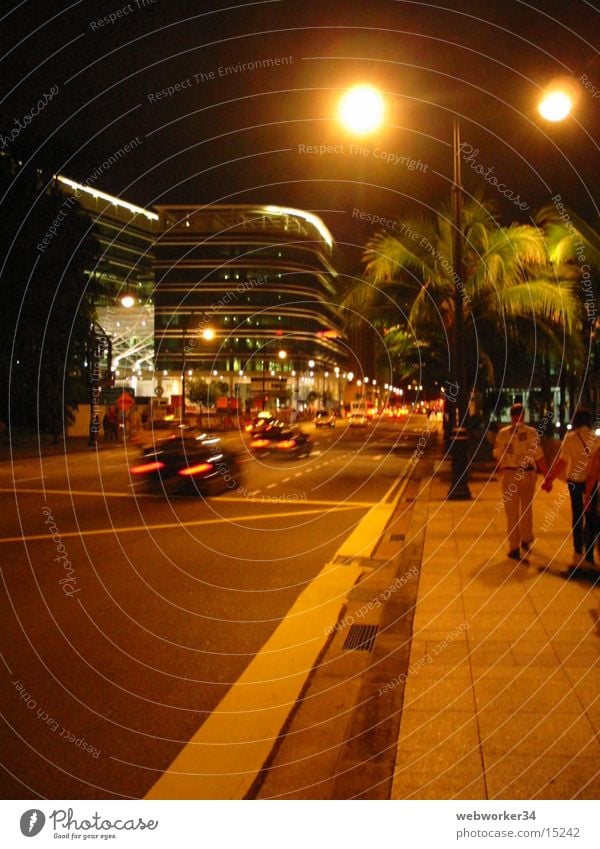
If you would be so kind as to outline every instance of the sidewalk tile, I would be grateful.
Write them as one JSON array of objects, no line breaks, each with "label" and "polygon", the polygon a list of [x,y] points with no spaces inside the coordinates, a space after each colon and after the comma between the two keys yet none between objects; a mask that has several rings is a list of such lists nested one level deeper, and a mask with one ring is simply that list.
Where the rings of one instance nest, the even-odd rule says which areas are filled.
[{"label": "sidewalk tile", "polygon": [[430,762],[419,761],[416,763],[409,759],[404,761],[400,758],[397,763],[392,790],[392,799],[477,799],[486,798],[481,759],[478,752],[440,772],[432,758]]},{"label": "sidewalk tile", "polygon": [[477,715],[481,736],[481,745],[486,757],[486,762],[495,763],[494,755],[519,755],[572,757],[577,756],[600,757],[600,742],[590,722],[585,716],[567,715],[561,713],[541,714],[534,714],[523,711],[508,713],[502,713],[494,709],[481,710]]},{"label": "sidewalk tile", "polygon": [[529,755],[511,755],[490,764],[484,754],[486,782],[490,799],[598,799],[600,792],[600,764],[597,758],[543,757],[535,760]]}]

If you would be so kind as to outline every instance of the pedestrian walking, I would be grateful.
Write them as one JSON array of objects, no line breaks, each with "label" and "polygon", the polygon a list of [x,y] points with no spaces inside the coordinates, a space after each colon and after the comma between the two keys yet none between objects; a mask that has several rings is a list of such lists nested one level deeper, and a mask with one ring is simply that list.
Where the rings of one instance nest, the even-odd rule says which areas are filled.
[{"label": "pedestrian walking", "polygon": [[110,431],[110,422],[109,417],[107,413],[105,413],[102,423],[105,441],[108,440]]},{"label": "pedestrian walking", "polygon": [[[584,508],[586,515],[586,520],[593,524],[594,532],[594,542],[598,542],[598,533],[600,530],[600,522],[597,513],[598,508],[600,477],[600,442],[597,442],[589,462],[584,493]],[[593,562],[593,558],[586,558],[583,564],[584,568],[598,570]]]},{"label": "pedestrian walking", "polygon": [[115,410],[112,406],[108,411],[109,427],[109,441],[118,440],[118,420],[117,415]]},{"label": "pedestrian walking", "polygon": [[[592,467],[592,460],[599,445],[595,432],[591,429],[592,417],[590,410],[580,409],[574,414],[571,424],[571,430],[565,435],[555,461],[546,475],[542,487],[547,493],[551,491],[553,482],[561,473],[566,472],[566,480],[570,496],[572,519],[572,536],[574,552],[573,567],[593,568],[594,564],[594,549],[597,533],[596,505],[597,499],[597,475]],[[588,499],[584,497],[588,486]]]},{"label": "pedestrian walking", "polygon": [[[535,429],[524,424],[524,406],[516,402],[510,409],[511,424],[499,431],[494,446],[493,453],[502,472],[503,501],[506,515],[509,546],[508,557],[516,561],[524,560],[534,541],[532,503],[535,490],[536,468],[546,476],[548,469],[541,446],[540,436]],[[521,557],[521,548],[525,553]]]}]

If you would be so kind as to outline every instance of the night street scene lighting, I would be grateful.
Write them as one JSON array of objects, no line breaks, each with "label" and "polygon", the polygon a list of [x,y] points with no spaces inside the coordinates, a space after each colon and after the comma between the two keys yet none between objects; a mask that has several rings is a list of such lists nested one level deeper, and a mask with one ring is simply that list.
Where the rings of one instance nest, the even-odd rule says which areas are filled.
[{"label": "night street scene lighting", "polygon": [[[0,837],[101,838],[179,846],[370,845],[400,833],[400,841],[433,845],[554,839],[584,849],[596,842],[600,779],[598,631],[600,572],[600,168],[600,6],[587,0],[456,0],[452,2],[255,0],[239,3],[205,0],[51,3],[5,0],[0,18],[4,41],[0,119],[0,447],[3,703]],[[359,801],[387,800],[376,817],[357,816]],[[301,805],[292,823],[285,799]],[[342,818],[328,803],[345,800]]]}]

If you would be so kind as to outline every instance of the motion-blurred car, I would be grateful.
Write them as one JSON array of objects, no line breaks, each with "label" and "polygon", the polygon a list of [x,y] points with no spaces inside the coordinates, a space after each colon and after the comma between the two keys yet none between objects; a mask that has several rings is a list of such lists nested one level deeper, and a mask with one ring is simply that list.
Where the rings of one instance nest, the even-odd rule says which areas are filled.
[{"label": "motion-blurred car", "polygon": [[324,427],[335,427],[336,421],[336,417],[334,413],[330,411],[322,409],[317,411],[315,415],[313,420],[316,428]]},{"label": "motion-blurred car", "polygon": [[249,445],[252,452],[259,457],[270,455],[295,458],[306,457],[311,453],[313,443],[309,435],[297,427],[282,426],[280,427],[272,427],[252,438]]},{"label": "motion-blurred car", "polygon": [[366,414],[360,413],[352,413],[348,418],[348,423],[349,427],[367,427],[369,420]]},{"label": "motion-blurred car", "polygon": [[247,424],[245,426],[245,431],[253,435],[259,432],[275,425],[280,424],[273,415],[272,413],[265,411],[260,413]]},{"label": "motion-blurred car", "polygon": [[213,495],[223,491],[235,489],[239,484],[241,477],[239,458],[237,452],[223,446],[220,439],[189,429],[184,429],[177,433],[173,432],[163,438],[155,439],[153,443],[143,448],[138,462],[129,468],[132,479],[145,483],[148,489],[167,494],[188,494]]}]

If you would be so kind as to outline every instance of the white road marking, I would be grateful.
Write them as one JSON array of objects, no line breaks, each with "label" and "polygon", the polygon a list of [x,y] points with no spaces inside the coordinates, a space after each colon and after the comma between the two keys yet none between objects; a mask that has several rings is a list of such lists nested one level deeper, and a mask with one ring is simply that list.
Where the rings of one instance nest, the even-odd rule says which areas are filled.
[{"label": "white road marking", "polygon": [[[299,516],[314,514],[320,514],[322,518],[326,515],[322,506],[309,509],[304,505],[320,503],[312,500],[297,502],[302,504],[302,509],[271,513],[267,511],[257,514],[244,514],[237,516],[221,516],[214,518],[189,521],[183,519],[178,522],[169,522],[153,524],[142,524],[131,526],[114,526],[88,530],[68,531],[61,532],[61,539],[111,535],[116,536],[120,534],[158,531],[196,527],[220,524],[238,524],[243,527],[245,522],[264,521],[274,518],[295,518]],[[51,535],[46,533],[7,537],[0,537],[0,544],[36,541],[52,539]],[[365,504],[359,502],[336,504],[336,502],[326,502],[332,506],[332,512],[347,511],[364,509]]]}]

